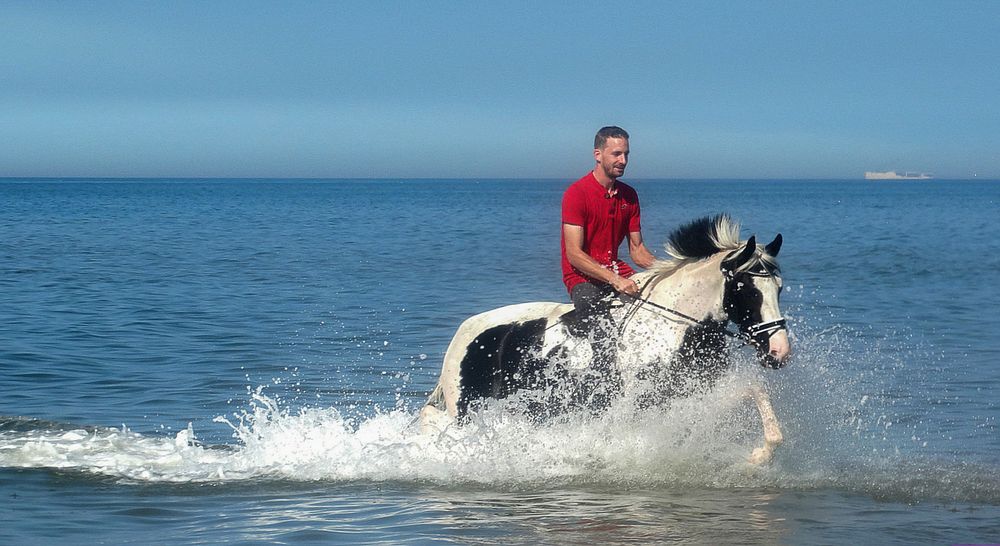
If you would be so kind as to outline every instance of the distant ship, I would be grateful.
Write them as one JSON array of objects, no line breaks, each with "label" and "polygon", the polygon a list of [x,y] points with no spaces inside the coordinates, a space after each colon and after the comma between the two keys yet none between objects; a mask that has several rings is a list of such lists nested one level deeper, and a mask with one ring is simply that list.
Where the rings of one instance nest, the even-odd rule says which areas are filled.
[{"label": "distant ship", "polygon": [[866,171],[864,176],[866,180],[924,180],[933,179],[933,175],[926,173],[921,173],[907,172],[901,173],[894,171],[887,171],[883,172],[873,171]]}]

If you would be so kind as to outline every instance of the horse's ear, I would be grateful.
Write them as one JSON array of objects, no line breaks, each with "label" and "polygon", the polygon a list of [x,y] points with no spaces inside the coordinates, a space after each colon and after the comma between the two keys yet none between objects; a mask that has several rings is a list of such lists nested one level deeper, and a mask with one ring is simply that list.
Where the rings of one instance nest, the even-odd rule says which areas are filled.
[{"label": "horse's ear", "polygon": [[783,239],[781,234],[779,232],[773,241],[765,246],[765,250],[769,255],[776,258],[781,247]]},{"label": "horse's ear", "polygon": [[723,270],[729,274],[736,271],[752,257],[756,251],[756,241],[755,236],[751,236],[746,243],[746,246],[737,254],[723,261],[721,265]]}]

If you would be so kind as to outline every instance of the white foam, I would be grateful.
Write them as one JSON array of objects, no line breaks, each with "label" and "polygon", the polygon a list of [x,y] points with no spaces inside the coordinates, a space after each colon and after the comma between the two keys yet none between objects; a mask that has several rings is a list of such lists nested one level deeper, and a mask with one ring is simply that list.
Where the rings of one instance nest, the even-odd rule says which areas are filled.
[{"label": "white foam", "polygon": [[668,479],[704,481],[702,474],[709,473],[715,482],[728,474],[732,480],[747,473],[746,457],[759,437],[760,423],[748,418],[749,402],[738,397],[738,382],[731,381],[709,394],[675,402],[670,408],[636,413],[631,407],[615,407],[598,419],[585,413],[572,414],[540,424],[500,403],[485,409],[464,426],[452,426],[441,434],[421,435],[415,425],[416,411],[398,409],[355,421],[332,408],[306,407],[293,412],[258,391],[245,411],[223,419],[232,426],[238,443],[228,446],[202,446],[191,428],[170,437],[141,435],[123,427],[93,430],[9,432],[0,434],[0,466],[73,470],[129,480],[176,482],[232,481],[266,477],[295,480],[385,480],[499,483],[511,484],[568,480],[590,482],[647,482]]},{"label": "white foam", "polygon": [[[204,446],[190,427],[172,436],[142,435],[126,429],[68,430],[41,424],[37,430],[20,424],[0,433],[0,467],[53,468],[133,482],[235,482],[266,479],[301,481],[401,481],[446,484],[472,483],[505,486],[569,484],[597,484],[630,487],[776,487],[784,489],[838,488],[885,497],[916,499],[932,496],[1000,503],[1000,480],[994,466],[941,459],[937,448],[908,413],[895,409],[893,397],[882,394],[879,379],[905,372],[905,362],[887,358],[897,353],[876,348],[856,362],[838,352],[840,332],[797,335],[798,355],[787,370],[761,370],[748,357],[710,392],[673,401],[668,407],[638,410],[625,399],[597,418],[581,411],[538,423],[517,410],[524,402],[517,397],[489,405],[462,426],[452,426],[440,434],[420,435],[415,408],[402,407],[358,418],[329,407],[287,407],[258,389],[241,412],[218,419],[231,425],[236,442],[222,446]],[[752,466],[746,458],[762,441],[762,425],[753,403],[742,395],[751,379],[769,382],[777,415],[785,431],[785,442],[770,465]]]}]

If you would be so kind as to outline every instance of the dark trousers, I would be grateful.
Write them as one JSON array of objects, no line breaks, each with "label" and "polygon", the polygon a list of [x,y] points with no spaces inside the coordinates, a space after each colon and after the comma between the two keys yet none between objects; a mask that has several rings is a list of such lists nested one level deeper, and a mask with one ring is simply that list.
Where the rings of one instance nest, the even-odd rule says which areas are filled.
[{"label": "dark trousers", "polygon": [[570,295],[578,314],[579,320],[588,337],[593,354],[591,365],[592,374],[585,380],[581,396],[587,404],[596,409],[604,408],[610,403],[610,398],[620,390],[620,377],[616,368],[617,337],[616,328],[610,312],[615,292],[610,285],[585,282],[574,286]]}]

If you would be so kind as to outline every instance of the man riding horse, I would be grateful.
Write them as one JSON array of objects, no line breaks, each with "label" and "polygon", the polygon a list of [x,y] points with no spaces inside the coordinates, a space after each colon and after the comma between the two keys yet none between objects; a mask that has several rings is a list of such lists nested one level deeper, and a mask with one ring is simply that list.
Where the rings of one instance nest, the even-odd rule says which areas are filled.
[{"label": "man riding horse", "polygon": [[[530,302],[510,305],[471,316],[460,325],[446,351],[439,380],[420,413],[421,431],[438,434],[475,413],[484,403],[522,394],[519,407],[540,418],[579,408],[604,409],[619,400],[640,409],[711,387],[730,366],[726,337],[754,346],[761,365],[780,369],[790,354],[789,339],[779,303],[782,281],[776,258],[783,242],[779,233],[771,243],[758,246],[755,236],[740,240],[740,225],[725,214],[699,219],[677,228],[667,239],[668,260],[656,260],[642,242],[636,191],[618,180],[628,162],[628,136],[616,127],[599,132],[595,148],[596,169],[566,190],[563,205],[563,274],[575,305],[552,302]],[[752,382],[747,392],[755,401],[764,425],[764,445],[752,451],[751,462],[768,461],[783,438],[764,386]],[[627,237],[633,262],[648,270],[637,274],[617,257],[617,246]]]},{"label": "man riding horse", "polygon": [[[596,373],[595,381],[602,384],[605,392],[613,392],[618,381],[615,371],[615,353],[614,326],[608,309],[616,292],[634,296],[638,294],[638,286],[630,277],[635,273],[628,264],[618,258],[618,249],[627,235],[630,256],[635,264],[645,269],[652,266],[655,259],[642,240],[639,200],[636,191],[619,179],[624,173],[629,157],[629,134],[621,127],[607,126],[597,132],[594,143],[595,168],[566,189],[562,202],[561,256],[563,279],[577,313],[576,319],[591,342],[593,358],[591,366]],[[606,401],[599,395],[598,406]]]}]

